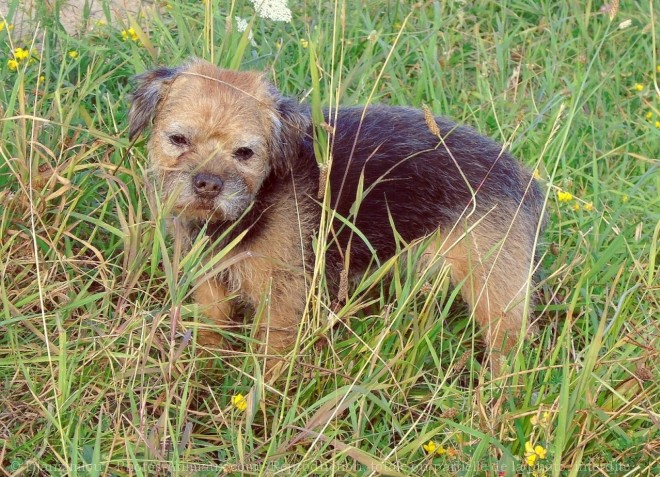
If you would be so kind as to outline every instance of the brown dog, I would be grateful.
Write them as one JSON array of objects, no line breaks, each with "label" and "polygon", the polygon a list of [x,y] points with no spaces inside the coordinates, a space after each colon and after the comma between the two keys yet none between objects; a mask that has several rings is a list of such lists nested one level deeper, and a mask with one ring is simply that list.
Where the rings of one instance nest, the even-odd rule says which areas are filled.
[{"label": "brown dog", "polygon": [[[314,265],[313,236],[318,233],[321,207],[317,198],[320,172],[313,151],[310,111],[296,101],[284,97],[258,73],[226,71],[196,59],[178,68],[161,68],[139,75],[129,115],[131,139],[137,135],[153,120],[153,129],[148,147],[154,175],[192,239],[203,229],[221,247],[240,237],[230,255],[236,258],[223,273],[199,285],[194,298],[214,324],[231,327],[232,303],[225,297],[236,293],[242,301],[254,307],[267,302],[262,336],[271,350],[280,351],[293,343],[306,302],[306,279]],[[543,226],[543,196],[529,172],[520,166],[502,147],[469,128],[407,108],[370,106],[345,108],[325,117],[331,131],[332,162],[329,174],[329,203],[336,214],[325,253],[328,282],[338,287],[342,274],[360,274],[379,261],[393,256],[401,246],[432,236],[432,249],[450,265],[452,280],[472,308],[492,351],[509,351],[523,328],[537,233]],[[213,332],[200,333],[201,343],[212,344],[218,337]]]}]

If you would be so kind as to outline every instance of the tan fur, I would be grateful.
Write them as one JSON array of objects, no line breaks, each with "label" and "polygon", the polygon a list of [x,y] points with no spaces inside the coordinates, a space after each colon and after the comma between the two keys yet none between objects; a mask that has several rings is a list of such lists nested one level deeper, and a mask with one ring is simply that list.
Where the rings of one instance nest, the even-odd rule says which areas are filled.
[{"label": "tan fur", "polygon": [[[194,298],[215,325],[222,327],[232,327],[236,324],[227,318],[231,310],[225,296],[237,293],[255,309],[265,300],[264,315],[259,325],[258,338],[267,343],[267,352],[280,352],[292,345],[296,338],[299,322],[304,310],[307,291],[306,282],[305,255],[312,252],[302,248],[302,234],[309,230],[312,219],[308,217],[305,210],[298,210],[295,199],[292,194],[288,199],[273,206],[274,218],[259,238],[246,247],[239,243],[227,256],[227,262],[232,262],[233,257],[239,257],[238,261],[223,272],[221,277],[226,286],[216,279],[212,282],[213,293],[208,292],[209,282],[200,284]],[[205,344],[220,344],[220,335],[211,333],[204,333]]]},{"label": "tan fur", "polygon": [[530,284],[530,268],[534,259],[531,253],[533,247],[527,243],[531,234],[523,229],[525,225],[520,219],[513,219],[508,214],[504,216],[494,209],[483,213],[480,218],[460,220],[451,230],[441,230],[425,251],[421,266],[425,266],[432,261],[446,262],[450,269],[452,283],[460,288],[461,295],[473,311],[476,320],[482,330],[489,349],[493,354],[493,366],[495,370],[499,369],[499,357],[511,351],[524,327],[528,288]]},{"label": "tan fur", "polygon": [[[255,194],[269,169],[267,143],[269,139],[268,133],[271,129],[268,115],[272,106],[272,101],[264,90],[265,84],[260,74],[221,71],[204,63],[197,63],[176,79],[170,86],[155,118],[154,127],[149,146],[151,163],[156,176],[161,182],[165,198],[176,197],[173,205],[174,211],[180,211],[187,206],[192,194],[185,187],[187,175],[181,177],[181,181],[165,181],[166,174],[178,171],[191,164],[195,167],[192,172],[205,169],[218,175],[239,174],[246,180],[248,193]],[[197,143],[203,145],[181,158],[175,147],[169,143],[166,134],[177,131],[198,135]],[[228,159],[231,151],[244,142],[250,143],[263,160],[248,167],[243,167]],[[208,213],[202,213],[200,218],[208,218]]]},{"label": "tan fur", "polygon": [[198,283],[193,297],[204,315],[210,319],[214,326],[209,328],[203,326],[198,332],[198,343],[203,346],[218,345],[220,342],[220,336],[213,327],[220,327],[226,329],[230,329],[234,327],[236,323],[232,319],[232,304],[228,297],[228,292],[225,286],[220,282],[214,278]]},{"label": "tan fur", "polygon": [[[174,211],[184,211],[188,217],[196,217],[197,211],[189,205],[193,194],[186,188],[193,173],[203,170],[222,176],[239,175],[245,180],[247,193],[255,194],[270,167],[267,146],[271,129],[272,100],[264,89],[266,85],[261,74],[221,71],[205,63],[195,63],[169,86],[155,119],[149,147],[154,174],[161,182],[165,198],[173,196]],[[274,218],[259,238],[246,247],[239,243],[227,256],[227,262],[239,259],[217,278],[197,284],[194,297],[201,310],[213,325],[200,330],[199,341],[203,346],[220,344],[220,335],[213,328],[237,328],[237,323],[232,318],[232,307],[229,296],[237,294],[256,309],[266,300],[258,337],[267,342],[267,348],[274,352],[281,351],[291,344],[296,337],[297,325],[304,310],[306,294],[304,264],[301,230],[308,231],[310,225],[304,211],[298,211],[291,187],[291,195],[282,202],[273,206]],[[186,133],[199,135],[195,142],[198,147],[182,156],[166,136],[179,130]],[[231,152],[245,143],[250,144],[260,160],[243,164],[231,159]],[[209,211],[199,211],[199,217],[208,218]],[[171,179],[180,175],[180,182]]]}]

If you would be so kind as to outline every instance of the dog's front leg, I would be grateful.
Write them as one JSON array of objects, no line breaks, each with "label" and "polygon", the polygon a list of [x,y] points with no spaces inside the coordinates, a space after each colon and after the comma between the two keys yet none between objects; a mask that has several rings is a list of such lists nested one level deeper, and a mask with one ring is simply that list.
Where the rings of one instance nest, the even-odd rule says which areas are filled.
[{"label": "dog's front leg", "polygon": [[259,288],[248,290],[248,297],[258,314],[255,318],[258,329],[256,334],[263,346],[262,350],[269,355],[276,355],[285,353],[295,342],[298,332],[300,321],[304,312],[305,306],[306,293],[304,277],[298,274],[270,268],[269,273],[262,270]]},{"label": "dog's front leg", "polygon": [[216,278],[211,278],[200,284],[195,291],[194,295],[194,299],[200,308],[202,313],[211,321],[212,327],[201,328],[198,333],[198,343],[203,346],[217,346],[223,342],[223,339],[217,328],[230,329],[237,324],[231,319],[232,309],[231,301],[227,298],[228,294],[227,289],[223,283]]}]

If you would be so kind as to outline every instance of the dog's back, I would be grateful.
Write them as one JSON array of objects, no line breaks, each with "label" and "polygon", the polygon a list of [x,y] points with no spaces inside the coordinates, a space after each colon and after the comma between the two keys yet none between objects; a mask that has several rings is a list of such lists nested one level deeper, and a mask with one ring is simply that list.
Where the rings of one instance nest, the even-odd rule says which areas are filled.
[{"label": "dog's back", "polygon": [[337,116],[326,118],[334,133],[331,138],[330,205],[345,220],[335,220],[327,262],[331,270],[344,268],[345,251],[350,253],[349,272],[363,272],[373,261],[373,249],[381,260],[391,257],[403,246],[421,238],[434,235],[435,252],[452,266],[453,282],[461,284],[463,297],[472,305],[477,319],[486,330],[486,338],[496,350],[508,351],[519,335],[525,315],[527,289],[534,264],[534,252],[539,222],[543,220],[543,194],[530,172],[525,169],[500,145],[465,126],[459,126],[444,118],[435,118],[437,131],[421,111],[402,107],[370,106],[339,109]]}]

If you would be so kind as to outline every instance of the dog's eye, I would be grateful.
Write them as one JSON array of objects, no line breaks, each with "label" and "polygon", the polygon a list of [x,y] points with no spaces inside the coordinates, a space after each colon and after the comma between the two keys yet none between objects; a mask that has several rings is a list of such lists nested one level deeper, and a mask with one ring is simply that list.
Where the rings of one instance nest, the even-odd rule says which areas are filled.
[{"label": "dog's eye", "polygon": [[186,136],[179,134],[173,134],[168,137],[168,138],[172,144],[176,146],[181,147],[189,146],[190,142]]},{"label": "dog's eye", "polygon": [[236,149],[233,154],[235,158],[239,159],[240,160],[246,160],[250,158],[254,155],[254,151],[251,149],[247,147],[241,147],[237,149]]}]

